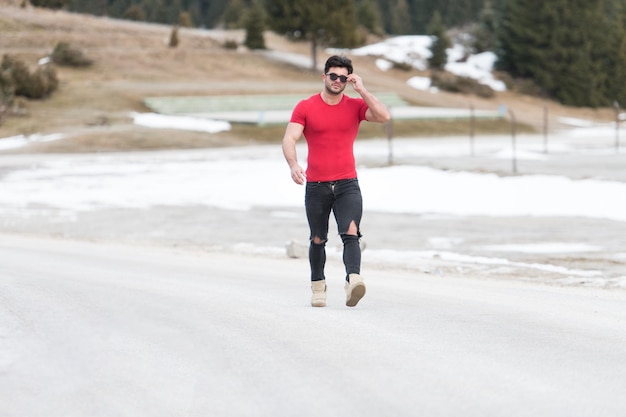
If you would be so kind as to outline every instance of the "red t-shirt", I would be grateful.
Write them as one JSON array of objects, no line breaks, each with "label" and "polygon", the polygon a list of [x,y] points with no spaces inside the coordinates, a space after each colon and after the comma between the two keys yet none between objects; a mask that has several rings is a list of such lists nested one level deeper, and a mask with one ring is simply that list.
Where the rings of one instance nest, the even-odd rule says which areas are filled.
[{"label": "red t-shirt", "polygon": [[368,107],[364,100],[343,95],[342,101],[336,105],[330,105],[324,102],[319,93],[307,99],[300,101],[293,110],[290,122],[297,123],[304,126],[303,134],[307,142],[308,148],[307,168],[306,173],[308,181],[332,181],[357,177],[353,147],[361,121],[365,120],[365,115]]}]

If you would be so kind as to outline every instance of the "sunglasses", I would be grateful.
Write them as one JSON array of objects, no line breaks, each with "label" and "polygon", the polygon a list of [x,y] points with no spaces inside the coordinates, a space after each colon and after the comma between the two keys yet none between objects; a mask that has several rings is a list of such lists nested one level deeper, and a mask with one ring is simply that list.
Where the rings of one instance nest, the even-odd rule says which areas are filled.
[{"label": "sunglasses", "polygon": [[338,75],[334,73],[327,73],[329,74],[325,74],[332,80],[330,81],[335,81],[338,79],[339,79],[341,83],[346,83],[348,78],[347,76],[343,75]]}]

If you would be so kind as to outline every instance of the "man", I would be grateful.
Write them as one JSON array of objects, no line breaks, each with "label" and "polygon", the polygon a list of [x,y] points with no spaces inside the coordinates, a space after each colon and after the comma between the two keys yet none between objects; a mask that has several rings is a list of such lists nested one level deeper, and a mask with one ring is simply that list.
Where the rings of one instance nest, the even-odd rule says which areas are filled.
[{"label": "man", "polygon": [[[282,142],[283,152],[291,171],[291,176],[294,182],[301,185],[306,183],[305,206],[310,232],[309,261],[311,270],[312,306],[323,308],[326,304],[326,285],[324,271],[326,257],[325,246],[327,239],[330,213],[333,212],[343,244],[343,260],[346,272],[346,306],[354,307],[365,294],[366,288],[360,273],[361,260],[360,237],[360,222],[362,215],[362,199],[357,176],[353,147],[361,120],[383,123],[391,119],[387,107],[366,89],[361,78],[354,73],[351,60],[342,56],[331,56],[326,62],[322,78],[324,85],[322,92],[299,102],[294,109]],[[306,172],[298,163],[295,144],[301,136],[305,137],[308,147],[307,167]],[[361,98],[353,98],[343,94],[348,83]]]}]

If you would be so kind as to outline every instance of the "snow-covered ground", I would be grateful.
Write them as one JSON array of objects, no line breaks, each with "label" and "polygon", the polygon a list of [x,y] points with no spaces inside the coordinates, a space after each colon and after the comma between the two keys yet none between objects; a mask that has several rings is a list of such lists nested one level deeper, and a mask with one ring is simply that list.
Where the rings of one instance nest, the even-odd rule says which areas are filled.
[{"label": "snow-covered ground", "polygon": [[[48,206],[70,211],[92,210],[117,207],[147,209],[160,205],[203,205],[229,209],[248,210],[254,207],[297,207],[301,205],[302,188],[284,180],[285,166],[279,145],[254,147],[206,150],[200,159],[195,152],[172,158],[156,152],[152,158],[136,158],[132,155],[95,155],[78,159],[53,157],[35,167],[11,171],[3,177],[0,193],[0,212],[36,205]],[[626,182],[594,179],[572,180],[566,176],[540,175],[501,176],[490,173],[444,171],[423,166],[396,165],[392,166],[360,166],[359,173],[369,209],[377,212],[499,217],[526,216],[585,217],[626,222]],[[399,140],[395,145],[395,152],[405,159],[410,157],[451,158],[468,152],[464,145],[458,141]],[[389,149],[386,141],[365,141],[356,144],[356,155],[364,160],[376,156],[383,162]],[[532,148],[519,147],[517,159],[538,159],[549,165],[552,157]],[[485,155],[490,158],[502,159],[512,155],[506,144],[500,143],[501,149],[493,148]],[[264,184],[272,184],[272,193],[269,199]],[[419,189],[419,199],[414,193],[398,191]],[[303,164],[306,157],[302,146],[300,151]],[[559,154],[568,151],[563,144]],[[607,153],[615,152],[607,147]]]},{"label": "snow-covered ground", "polygon": [[[518,137],[515,156],[522,172],[511,176],[510,166],[513,153],[509,139],[504,137],[480,138],[476,140],[475,156],[468,156],[467,138],[411,139],[396,140],[392,145],[395,163],[387,165],[389,143],[385,140],[357,141],[355,150],[366,212],[386,216],[414,216],[407,221],[420,223],[416,219],[449,219],[448,223],[489,219],[498,222],[498,227],[475,232],[451,234],[436,226],[415,236],[403,236],[404,245],[386,246],[375,240],[366,258],[377,263],[432,269],[428,264],[434,258],[453,263],[524,269],[578,279],[594,285],[626,286],[625,263],[626,255],[619,239],[598,238],[580,241],[576,230],[554,230],[548,234],[515,239],[502,229],[508,218],[514,224],[522,219],[537,223],[560,219],[574,225],[578,222],[599,222],[622,225],[626,223],[626,178],[622,169],[625,156],[612,148],[612,133],[603,129],[585,128],[585,136],[578,130],[551,139],[549,154],[544,153],[540,136]],[[148,217],[162,207],[184,210],[194,207],[240,213],[241,220],[266,210],[273,217],[297,217],[303,201],[303,188],[291,182],[279,145],[212,149],[194,151],[111,154],[30,156],[6,155],[4,172],[0,180],[0,213],[6,225],[16,222],[37,224],[43,217],[57,224],[113,210],[129,210]],[[240,237],[239,244],[250,244],[265,252],[284,253],[282,244],[269,245],[253,233]],[[583,265],[572,261],[560,262],[557,258],[595,258],[593,264]],[[306,229],[297,234],[284,233],[283,238],[306,240]],[[304,165],[306,150],[303,142],[299,148],[300,160]],[[603,260],[614,269],[604,270]],[[81,227],[88,229],[95,228],[92,223]],[[456,168],[443,170],[441,164]],[[269,232],[259,229],[260,236]],[[281,235],[280,229],[270,233]]]}]

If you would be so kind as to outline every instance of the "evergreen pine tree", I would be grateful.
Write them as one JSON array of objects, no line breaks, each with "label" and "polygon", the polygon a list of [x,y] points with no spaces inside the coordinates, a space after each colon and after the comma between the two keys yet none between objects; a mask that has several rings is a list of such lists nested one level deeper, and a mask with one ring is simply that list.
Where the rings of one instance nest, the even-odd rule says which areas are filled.
[{"label": "evergreen pine tree", "polygon": [[109,4],[107,0],[93,0],[89,1],[83,0],[74,0],[72,1],[66,2],[69,10],[74,12],[91,14],[99,16],[108,15],[109,11]]},{"label": "evergreen pine tree", "polygon": [[165,21],[165,5],[163,0],[145,0],[142,2],[144,5],[144,9],[147,14],[147,20],[151,22],[164,23]]},{"label": "evergreen pine tree", "polygon": [[64,7],[71,3],[72,0],[30,0],[31,5],[35,7],[38,7],[54,9],[59,9]]},{"label": "evergreen pine tree", "polygon": [[626,13],[626,9],[622,6],[616,13],[613,25],[613,41],[611,45],[612,49],[608,64],[610,68],[607,81],[607,92],[608,98],[617,101],[620,106],[626,106]]},{"label": "evergreen pine tree", "polygon": [[366,29],[371,33],[382,35],[383,31],[381,24],[380,17],[380,12],[374,0],[361,0],[357,5],[357,20],[358,24]]},{"label": "evergreen pine tree", "polygon": [[473,34],[474,36],[474,48],[477,52],[494,51],[496,47],[497,17],[491,0],[485,0],[484,7],[479,16],[479,21]]},{"label": "evergreen pine tree", "polygon": [[579,106],[599,106],[606,102],[606,66],[603,59],[609,41],[603,0],[552,0],[548,3],[541,0],[511,0],[505,7],[499,33],[498,67],[517,77],[531,78],[547,93],[565,104]]},{"label": "evergreen pine tree", "polygon": [[250,8],[247,9],[244,16],[244,24],[246,32],[246,36],[243,44],[250,49],[266,49],[263,31],[264,32],[265,27],[265,12],[259,0],[255,0]]},{"label": "evergreen pine tree", "polygon": [[337,10],[328,16],[328,26],[333,29],[324,29],[328,32],[324,38],[323,42],[330,46],[345,48],[352,48],[359,45],[359,41],[357,38],[357,9],[354,0],[342,0],[337,2]]},{"label": "evergreen pine tree", "polygon": [[320,45],[325,45],[343,47],[352,47],[356,36],[356,12],[353,0],[319,0],[315,2],[308,0],[265,0],[269,26],[276,32],[296,40],[309,41],[311,45],[312,69],[317,71],[317,50]]},{"label": "evergreen pine tree", "polygon": [[564,52],[560,57],[559,71],[556,75],[553,93],[561,102],[568,105],[597,107],[608,103],[606,96],[605,84],[606,70],[604,60],[608,52],[609,32],[603,12],[603,0],[573,0],[572,3],[577,7],[572,7],[564,14],[564,18],[560,25],[562,34],[560,38],[560,46]]},{"label": "evergreen pine tree", "polygon": [[[129,9],[133,4],[132,0],[113,0],[109,2],[108,13],[109,16],[117,18],[123,18],[125,11]],[[75,4],[77,1],[72,2]]]},{"label": "evergreen pine tree", "polygon": [[434,14],[428,30],[430,35],[433,39],[433,41],[430,49],[432,54],[428,61],[431,69],[439,70],[443,70],[447,62],[447,50],[450,46],[450,41],[446,33],[446,29],[442,21],[440,13],[437,10]]},{"label": "evergreen pine tree", "polygon": [[[543,15],[543,23],[539,19],[539,12],[544,4],[544,0],[512,0],[504,5],[502,17],[497,34],[499,47],[497,64],[499,69],[507,71],[516,77],[532,77],[534,72],[533,65],[536,57],[531,56],[537,50],[548,50],[550,39],[551,26],[557,24],[557,19],[553,16],[551,20]],[[546,9],[551,10],[551,6]],[[544,83],[549,82],[545,79]]]},{"label": "evergreen pine tree", "polygon": [[225,27],[231,29],[246,27],[246,15],[248,11],[245,4],[243,0],[230,0],[222,16],[221,20]]},{"label": "evergreen pine tree", "polygon": [[145,21],[147,17],[145,12],[143,8],[139,5],[134,5],[129,7],[129,8],[125,10],[122,16],[125,19],[136,21]]},{"label": "evergreen pine tree", "polygon": [[392,8],[391,20],[391,27],[392,33],[401,35],[403,34],[407,34],[411,32],[411,23],[410,19],[409,6],[407,0],[396,0],[390,3]]}]

